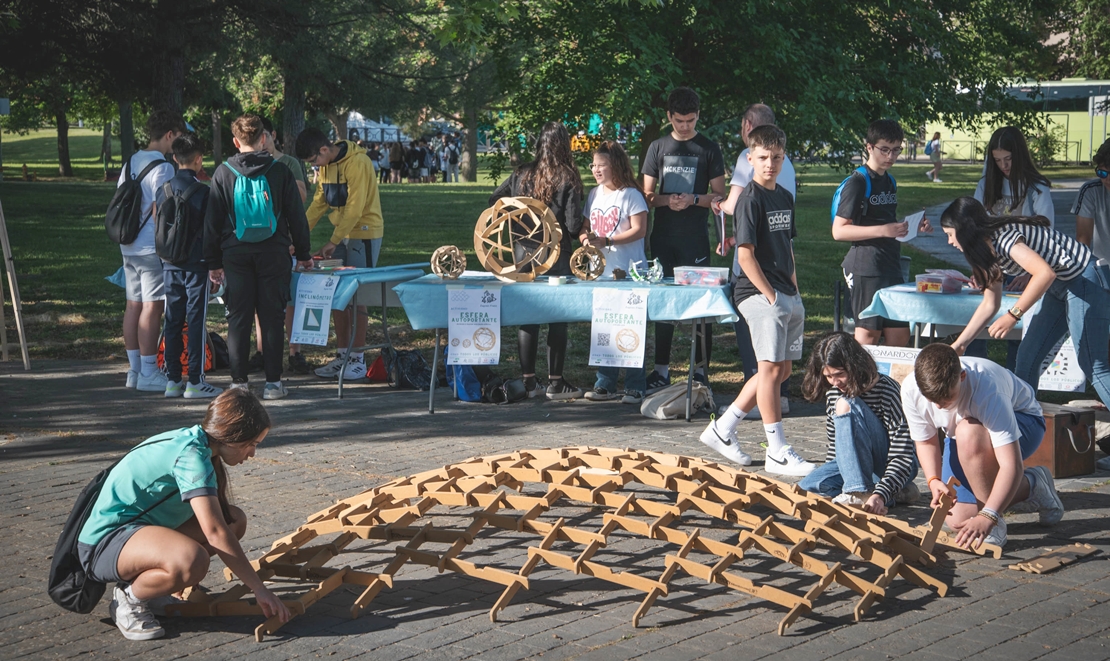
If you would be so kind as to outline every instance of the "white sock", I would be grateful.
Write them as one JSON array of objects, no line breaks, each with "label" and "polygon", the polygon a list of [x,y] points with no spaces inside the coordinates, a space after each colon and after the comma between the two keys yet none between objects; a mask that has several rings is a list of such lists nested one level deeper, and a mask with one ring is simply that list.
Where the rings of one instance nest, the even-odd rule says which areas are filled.
[{"label": "white sock", "polygon": [[156,355],[149,356],[140,356],[141,364],[141,376],[150,376],[157,370],[156,359]]},{"label": "white sock", "polygon": [[144,601],[137,598],[134,594],[132,590],[132,586],[128,585],[123,591],[127,597],[129,599],[133,602],[137,603],[141,603]]},{"label": "white sock", "polygon": [[778,422],[764,425],[765,435],[767,440],[768,452],[776,454],[786,445],[784,435],[783,423],[780,421]]},{"label": "white sock", "polygon": [[654,368],[656,372],[660,374],[664,378],[669,378],[669,365],[660,365],[656,364]]},{"label": "white sock", "polygon": [[351,352],[350,356],[352,360],[357,361],[363,361],[364,352]]},{"label": "white sock", "polygon": [[741,420],[746,416],[746,412],[742,411],[734,402],[728,408],[716,421],[717,430],[728,434],[735,430]]},{"label": "white sock", "polygon": [[141,370],[140,355],[140,350],[126,350],[127,356],[129,363],[129,369],[137,373]]}]

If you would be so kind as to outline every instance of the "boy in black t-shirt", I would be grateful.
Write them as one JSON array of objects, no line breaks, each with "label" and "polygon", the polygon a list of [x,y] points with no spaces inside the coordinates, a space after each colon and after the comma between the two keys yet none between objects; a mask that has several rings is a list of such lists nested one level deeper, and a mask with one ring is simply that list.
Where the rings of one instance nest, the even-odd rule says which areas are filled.
[{"label": "boy in black t-shirt", "polygon": [[[842,263],[845,278],[850,288],[852,309],[855,321],[854,338],[862,344],[877,345],[882,337],[888,346],[907,346],[910,338],[908,323],[879,317],[860,318],[859,314],[870,305],[876,292],[882,288],[904,283],[899,238],[908,234],[908,224],[897,220],[897,192],[895,180],[888,172],[902,151],[903,131],[895,120],[878,120],[869,124],[865,147],[868,155],[865,165],[870,182],[870,196],[866,198],[867,182],[862,174],[854,173],[841,189],[832,230],[834,240],[851,242],[851,247]],[[922,220],[921,231],[932,231],[927,220]]]},{"label": "boy in black t-shirt", "polygon": [[[673,132],[652,142],[641,165],[643,185],[649,208],[655,209],[650,242],[651,256],[659,259],[666,277],[673,277],[675,266],[708,266],[711,253],[707,224],[708,210],[712,202],[725,197],[724,162],[719,146],[696,130],[701,101],[695,91],[681,86],[672,91],[668,98],[667,116]],[[669,365],[674,326],[668,323],[655,323],[655,369],[647,378],[647,394],[669,385]],[[706,354],[711,352],[711,325],[703,327],[706,334]],[[700,367],[695,377],[706,382],[705,373]],[[701,362],[701,347],[699,343],[696,361]]]},{"label": "boy in black t-shirt", "polygon": [[804,323],[804,309],[797,285],[792,241],[796,234],[793,196],[776,182],[784,161],[786,136],[778,126],[766,125],[752,129],[748,139],[748,160],[753,167],[752,181],[739,196],[734,213],[734,230],[741,273],[734,284],[733,301],[750,328],[759,370],[754,377],[746,381],[740,394],[719,419],[710,422],[699,438],[703,443],[729,459],[745,466],[751,465],[751,457],[739,449],[735,430],[739,423],[757,403],[763,420],[767,443],[765,471],[778,475],[806,476],[815,466],[805,461],[785,442],[781,414],[780,385],[790,374],[792,361],[802,358]]}]

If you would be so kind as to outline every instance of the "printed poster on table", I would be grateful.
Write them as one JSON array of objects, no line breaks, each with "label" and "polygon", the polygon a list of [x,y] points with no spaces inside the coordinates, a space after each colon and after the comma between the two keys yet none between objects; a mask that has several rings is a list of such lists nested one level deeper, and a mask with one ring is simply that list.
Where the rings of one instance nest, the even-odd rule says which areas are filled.
[{"label": "printed poster on table", "polygon": [[589,365],[615,367],[642,367],[645,350],[648,289],[643,288],[628,290],[597,288],[593,290],[593,306]]},{"label": "printed poster on table", "polygon": [[461,285],[447,286],[448,302],[448,340],[450,344],[447,363],[453,365],[498,365],[500,352],[501,298],[500,286],[490,286],[479,288],[465,288]]},{"label": "printed poster on table", "polygon": [[864,348],[870,352],[876,363],[879,373],[887,375],[901,384],[905,377],[913,372],[915,362],[920,349],[884,346],[864,345]]},{"label": "printed poster on table", "polygon": [[302,274],[298,281],[290,343],[326,346],[328,342],[331,306],[339,278],[332,275]]}]

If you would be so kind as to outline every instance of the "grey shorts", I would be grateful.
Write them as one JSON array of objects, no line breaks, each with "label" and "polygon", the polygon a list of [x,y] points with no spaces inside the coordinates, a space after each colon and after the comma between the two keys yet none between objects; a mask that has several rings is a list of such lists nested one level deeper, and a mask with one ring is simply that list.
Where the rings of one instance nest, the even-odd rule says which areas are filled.
[{"label": "grey shorts", "polygon": [[104,583],[127,583],[118,575],[118,560],[123,548],[132,535],[147,524],[132,523],[111,531],[94,546],[78,543],[78,552],[79,560],[87,575],[97,581]]},{"label": "grey shorts", "polygon": [[758,361],[780,362],[800,360],[802,355],[804,328],[804,308],[800,294],[791,295],[776,291],[777,295],[773,306],[761,293],[750,297],[739,303],[738,310],[749,326],[755,356]]},{"label": "grey shorts", "polygon": [[155,254],[135,256],[123,255],[123,264],[125,279],[126,300],[140,302],[152,302],[164,300],[164,286],[163,265],[161,259]]},{"label": "grey shorts", "polygon": [[345,266],[360,268],[373,267],[377,264],[382,238],[376,239],[349,239],[338,245],[332,256],[333,259],[342,259]]}]

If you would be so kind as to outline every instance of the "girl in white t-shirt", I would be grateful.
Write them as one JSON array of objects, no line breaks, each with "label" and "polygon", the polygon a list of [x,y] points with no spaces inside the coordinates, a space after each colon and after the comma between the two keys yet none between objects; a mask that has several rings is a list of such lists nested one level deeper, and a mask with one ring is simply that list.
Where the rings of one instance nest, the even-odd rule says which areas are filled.
[{"label": "girl in white t-shirt", "polygon": [[[629,271],[629,262],[645,261],[644,240],[647,229],[647,203],[634,174],[629,157],[622,147],[616,141],[605,141],[594,151],[591,171],[598,184],[589,194],[584,210],[585,219],[579,237],[582,244],[596,247],[602,250],[605,257],[605,270],[602,278],[611,278],[614,268]],[[622,396],[616,391],[619,367],[599,367],[594,389],[586,393],[585,398],[594,401],[612,400]],[[641,368],[625,368],[625,392],[621,401],[630,404],[640,404],[646,387],[645,371]]]}]

